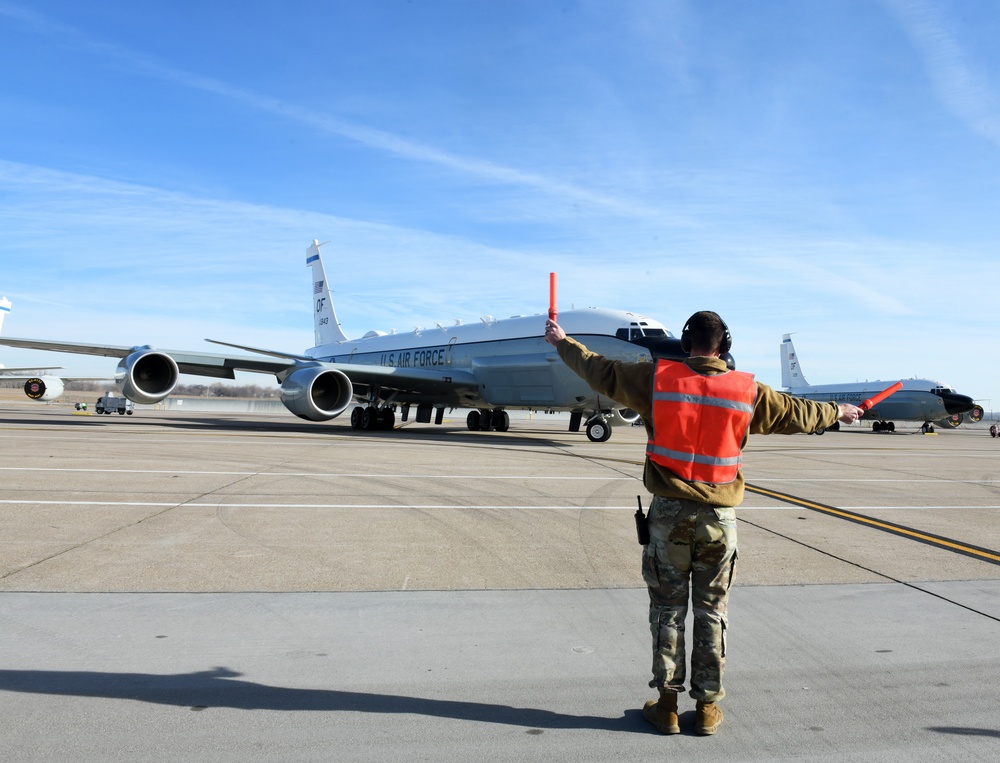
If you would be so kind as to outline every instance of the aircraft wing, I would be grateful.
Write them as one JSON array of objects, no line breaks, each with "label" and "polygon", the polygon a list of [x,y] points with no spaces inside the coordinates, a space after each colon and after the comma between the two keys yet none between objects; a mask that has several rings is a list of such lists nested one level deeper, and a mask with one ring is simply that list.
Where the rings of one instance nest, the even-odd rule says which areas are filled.
[{"label": "aircraft wing", "polygon": [[431,370],[368,365],[321,362],[324,367],[338,370],[348,376],[354,386],[378,386],[382,389],[429,396],[433,398],[460,396],[464,392],[474,393],[478,391],[478,380],[471,372],[460,370]]},{"label": "aircraft wing", "polygon": [[[212,343],[299,362],[309,365],[319,364],[327,368],[339,370],[348,376],[354,386],[378,386],[386,390],[439,397],[460,394],[467,390],[477,392],[479,382],[473,374],[467,371],[441,369],[433,370],[359,364],[350,364],[322,361],[308,356],[236,344],[210,339],[205,340]],[[286,362],[286,368],[295,364]]]},{"label": "aircraft wing", "polygon": [[91,381],[113,381],[115,374],[107,374],[103,376],[69,376],[60,374],[54,375],[43,373],[38,373],[27,375],[23,374],[7,375],[0,375],[0,382],[5,381],[10,381],[23,382],[40,377],[56,376],[64,382]]},{"label": "aircraft wing", "polygon": [[[182,374],[233,379],[235,371],[241,371],[279,375],[301,366],[320,365],[343,372],[355,386],[379,385],[382,389],[423,395],[451,397],[466,390],[473,391],[478,390],[478,383],[474,375],[466,371],[453,370],[403,369],[385,366],[331,363],[299,355],[238,345],[226,345],[274,357],[254,357],[246,355],[229,355],[170,350],[156,350],[173,358]],[[0,344],[22,348],[110,357],[122,359],[143,347],[132,346],[99,345],[82,343],[0,337]]]},{"label": "aircraft wing", "polygon": [[[180,373],[221,378],[233,378],[236,370],[262,373],[277,374],[295,365],[287,359],[276,360],[246,356],[230,356],[184,351],[158,350],[164,354],[168,355],[176,362]],[[97,345],[82,343],[0,337],[0,344],[16,347],[88,355],[92,355],[117,358],[121,359],[142,348],[133,346]]]}]

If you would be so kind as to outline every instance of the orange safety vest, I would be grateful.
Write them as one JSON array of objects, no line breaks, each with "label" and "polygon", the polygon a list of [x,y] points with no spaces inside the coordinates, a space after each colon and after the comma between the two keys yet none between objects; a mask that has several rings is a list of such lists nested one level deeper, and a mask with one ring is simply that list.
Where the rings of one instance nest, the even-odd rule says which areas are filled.
[{"label": "orange safety vest", "polygon": [[654,437],[648,441],[646,454],[651,461],[667,468],[685,480],[704,483],[725,484],[735,481],[741,464],[741,445],[751,423],[758,388],[752,374],[734,371],[713,375],[699,374],[684,363],[660,359],[654,372],[652,412]]}]

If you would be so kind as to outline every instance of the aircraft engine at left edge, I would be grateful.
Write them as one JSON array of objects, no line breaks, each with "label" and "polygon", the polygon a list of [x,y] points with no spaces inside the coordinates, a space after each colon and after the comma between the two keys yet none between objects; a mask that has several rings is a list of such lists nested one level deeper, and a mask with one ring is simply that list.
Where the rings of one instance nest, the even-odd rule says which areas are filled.
[{"label": "aircraft engine at left edge", "polygon": [[61,396],[64,390],[64,384],[62,379],[58,377],[43,376],[30,378],[25,383],[23,389],[28,398],[38,401],[44,402],[54,400]]}]

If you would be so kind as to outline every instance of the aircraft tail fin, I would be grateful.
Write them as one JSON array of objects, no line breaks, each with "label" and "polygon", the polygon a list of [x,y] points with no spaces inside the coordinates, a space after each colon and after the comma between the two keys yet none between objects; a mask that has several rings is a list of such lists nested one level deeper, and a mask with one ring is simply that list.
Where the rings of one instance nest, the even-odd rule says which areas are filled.
[{"label": "aircraft tail fin", "polygon": [[12,304],[5,296],[0,298],[0,331],[2,331],[2,327],[4,319],[11,309]]},{"label": "aircraft tail fin", "polygon": [[784,334],[781,347],[782,387],[789,388],[806,387],[810,386],[802,374],[792,340],[790,334]]},{"label": "aircraft tail fin", "polygon": [[307,250],[307,259],[306,264],[312,268],[315,342],[318,346],[347,341],[347,337],[343,332],[337,318],[331,296],[329,285],[320,253],[320,243],[315,239]]}]

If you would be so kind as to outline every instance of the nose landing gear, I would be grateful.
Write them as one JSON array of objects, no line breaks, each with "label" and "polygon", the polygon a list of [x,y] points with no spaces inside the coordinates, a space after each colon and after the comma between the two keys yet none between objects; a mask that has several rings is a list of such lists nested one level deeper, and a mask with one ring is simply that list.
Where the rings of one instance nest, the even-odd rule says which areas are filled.
[{"label": "nose landing gear", "polygon": [[611,427],[608,421],[602,416],[596,416],[587,423],[586,433],[589,440],[593,442],[606,442],[611,436]]}]

